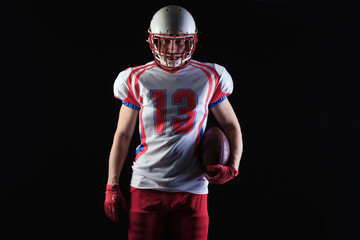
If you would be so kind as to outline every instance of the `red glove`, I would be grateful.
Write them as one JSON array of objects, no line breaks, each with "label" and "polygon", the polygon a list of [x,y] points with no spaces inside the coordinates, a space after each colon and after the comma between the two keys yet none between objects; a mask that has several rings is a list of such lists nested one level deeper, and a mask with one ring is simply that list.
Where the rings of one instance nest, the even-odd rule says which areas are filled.
[{"label": "red glove", "polygon": [[107,185],[106,188],[106,195],[104,205],[105,212],[107,217],[114,222],[118,222],[118,203],[119,201],[124,211],[127,211],[127,205],[125,199],[121,193],[119,185]]},{"label": "red glove", "polygon": [[205,176],[208,181],[213,184],[223,184],[227,182],[236,177],[239,173],[234,167],[234,166],[213,165],[212,165],[209,165],[206,170],[218,172],[217,173],[217,175],[213,177],[211,177],[207,174],[205,172]]}]

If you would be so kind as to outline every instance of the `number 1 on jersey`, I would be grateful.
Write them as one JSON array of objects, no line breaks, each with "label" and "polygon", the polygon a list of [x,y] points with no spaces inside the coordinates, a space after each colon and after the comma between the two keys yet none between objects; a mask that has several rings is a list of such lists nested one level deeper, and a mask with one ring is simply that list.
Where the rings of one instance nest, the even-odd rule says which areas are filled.
[{"label": "number 1 on jersey", "polygon": [[[177,116],[172,117],[172,121],[171,125],[172,129],[175,134],[188,134],[194,128],[195,122],[197,103],[197,96],[195,92],[190,89],[179,89],[173,94],[172,99],[172,105],[177,107]],[[166,90],[150,90],[150,96],[153,101],[154,99],[154,112],[155,130],[155,134],[160,135],[165,134],[166,124]]]},{"label": "number 1 on jersey", "polygon": [[150,92],[150,96],[154,101],[154,110],[155,130],[155,134],[160,135],[166,134],[165,133],[165,115],[166,95],[166,90],[151,90]]}]

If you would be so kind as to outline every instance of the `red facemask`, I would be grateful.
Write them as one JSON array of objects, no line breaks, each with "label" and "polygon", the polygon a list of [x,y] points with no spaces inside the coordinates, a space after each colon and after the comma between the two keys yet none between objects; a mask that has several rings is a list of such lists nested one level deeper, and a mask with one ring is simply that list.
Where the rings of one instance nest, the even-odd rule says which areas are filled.
[{"label": "red facemask", "polygon": [[192,56],[195,50],[197,41],[197,34],[178,35],[156,34],[151,33],[148,38],[149,45],[154,55],[155,62],[162,67],[168,70],[174,71],[183,68],[189,64]]}]

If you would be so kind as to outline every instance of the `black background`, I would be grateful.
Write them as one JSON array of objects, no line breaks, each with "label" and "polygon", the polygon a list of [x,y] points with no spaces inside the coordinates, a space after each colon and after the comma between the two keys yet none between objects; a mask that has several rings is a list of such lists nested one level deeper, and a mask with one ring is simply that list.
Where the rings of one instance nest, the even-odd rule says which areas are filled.
[{"label": "black background", "polygon": [[[1,117],[2,121],[1,180],[1,231],[14,235],[87,237],[98,236],[126,239],[126,217],[123,213],[120,223],[114,224],[106,218],[103,210],[104,190],[107,178],[107,161],[121,103],[113,98],[112,85],[118,73],[130,66],[136,66],[154,60],[146,42],[148,28],[152,15],[163,6],[175,3],[187,8],[194,16],[199,32],[199,39],[194,59],[207,62],[215,62],[225,66],[234,79],[235,90],[230,99],[243,128],[244,150],[239,177],[223,186],[209,186],[210,239],[358,239],[360,199],[359,184],[359,135],[360,131],[359,104],[359,24],[359,4],[354,1],[228,1],[182,1],[178,3],[162,1],[7,1],[1,4]],[[120,183],[124,193],[128,198],[131,164],[139,137],[136,131]],[[217,124],[211,116],[209,126]]]}]

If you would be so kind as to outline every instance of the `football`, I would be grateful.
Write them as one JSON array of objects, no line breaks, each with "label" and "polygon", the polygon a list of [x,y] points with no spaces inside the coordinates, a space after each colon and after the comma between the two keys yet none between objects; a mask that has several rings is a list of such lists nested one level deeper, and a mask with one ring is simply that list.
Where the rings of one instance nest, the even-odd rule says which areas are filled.
[{"label": "football", "polygon": [[221,129],[217,127],[212,127],[205,132],[199,146],[199,152],[198,158],[205,172],[211,177],[215,176],[216,172],[206,170],[208,165],[226,165],[229,159],[230,152],[230,148],[229,143],[227,138]]}]

